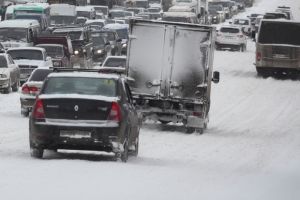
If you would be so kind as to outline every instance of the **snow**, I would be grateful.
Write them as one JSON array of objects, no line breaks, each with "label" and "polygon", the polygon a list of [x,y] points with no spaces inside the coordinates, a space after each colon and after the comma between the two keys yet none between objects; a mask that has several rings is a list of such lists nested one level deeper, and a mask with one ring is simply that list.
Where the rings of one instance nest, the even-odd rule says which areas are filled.
[{"label": "snow", "polygon": [[[248,41],[247,52],[216,51],[214,62],[215,70],[221,71],[221,79],[219,85],[213,85],[209,128],[203,135],[194,134],[186,135],[172,125],[164,126],[157,124],[148,123],[141,129],[140,142],[140,150],[138,158],[130,158],[126,164],[113,161],[106,154],[100,155],[59,152],[61,153],[46,152],[45,159],[41,160],[31,158],[29,154],[28,133],[28,118],[21,117],[20,112],[19,93],[0,94],[0,199],[10,200],[23,199],[37,200],[41,198],[45,200],[58,199],[116,199],[197,200],[201,199],[216,200],[234,200],[239,199],[248,200],[298,200],[300,196],[299,186],[300,182],[300,122],[300,105],[299,80],[283,80],[271,78],[264,79],[257,77],[253,63],[255,55],[255,45],[252,41]],[[299,18],[300,1],[292,0],[257,0],[256,6],[262,6],[262,8],[251,8],[250,11],[273,10],[279,5],[291,6],[295,17]]]}]

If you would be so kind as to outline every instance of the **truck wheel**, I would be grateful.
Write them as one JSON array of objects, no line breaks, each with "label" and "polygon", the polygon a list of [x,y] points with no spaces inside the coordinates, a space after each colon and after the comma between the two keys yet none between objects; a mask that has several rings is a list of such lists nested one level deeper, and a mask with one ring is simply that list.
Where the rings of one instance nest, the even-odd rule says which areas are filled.
[{"label": "truck wheel", "polygon": [[197,128],[196,131],[198,133],[201,135],[204,133],[204,129],[202,128]]},{"label": "truck wheel", "polygon": [[257,75],[262,77],[265,78],[269,77],[271,75],[267,70],[258,68],[259,67],[256,67]]},{"label": "truck wheel", "polygon": [[38,158],[39,158],[39,159],[43,157],[44,149],[40,148],[35,148],[31,147],[30,149],[31,157]]},{"label": "truck wheel", "polygon": [[124,149],[124,150],[121,154],[121,161],[125,163],[127,162],[128,158],[128,141],[126,140],[123,147]]},{"label": "truck wheel", "polygon": [[17,92],[20,86],[20,82],[19,81],[15,81],[17,82],[12,86],[12,90],[13,92]]}]

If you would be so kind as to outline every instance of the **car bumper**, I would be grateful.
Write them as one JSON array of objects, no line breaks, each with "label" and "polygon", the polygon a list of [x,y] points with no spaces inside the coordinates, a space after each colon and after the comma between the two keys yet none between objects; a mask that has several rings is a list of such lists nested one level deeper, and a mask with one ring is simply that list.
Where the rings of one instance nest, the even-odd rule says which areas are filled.
[{"label": "car bumper", "polygon": [[35,97],[31,97],[33,98],[20,98],[21,108],[22,111],[27,112],[31,111],[33,106],[35,102]]},{"label": "car bumper", "polygon": [[41,125],[37,124],[30,119],[30,142],[33,147],[37,147],[45,149],[59,149],[82,150],[87,150],[102,151],[118,153],[123,151],[123,147],[122,143],[123,139],[119,136],[120,131],[120,127],[91,127],[69,126],[63,126]]},{"label": "car bumper", "polygon": [[9,79],[1,79],[0,82],[0,89],[5,89],[9,87]]}]

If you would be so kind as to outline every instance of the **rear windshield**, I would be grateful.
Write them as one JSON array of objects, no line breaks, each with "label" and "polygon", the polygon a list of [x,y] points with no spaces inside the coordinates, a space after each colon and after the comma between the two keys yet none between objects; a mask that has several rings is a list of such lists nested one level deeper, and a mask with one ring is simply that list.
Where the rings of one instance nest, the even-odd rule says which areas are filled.
[{"label": "rear windshield", "polygon": [[222,28],[221,27],[220,32],[225,33],[239,33],[239,29],[235,28]]},{"label": "rear windshield", "polygon": [[43,94],[74,94],[95,95],[99,95],[111,97],[115,97],[116,95],[116,80],[110,79],[99,78],[81,77],[51,77],[47,82],[43,91]]},{"label": "rear windshield", "polygon": [[48,75],[49,74],[53,71],[52,70],[46,69],[38,69],[34,71],[29,79],[29,81],[34,81],[43,82]]},{"label": "rear windshield", "polygon": [[126,63],[126,59],[120,58],[108,58],[106,62],[104,64],[105,67],[121,67],[125,68]]},{"label": "rear windshield", "polygon": [[261,26],[259,35],[258,42],[264,44],[283,44],[296,45],[300,45],[300,24],[296,23],[270,22],[263,21]]}]

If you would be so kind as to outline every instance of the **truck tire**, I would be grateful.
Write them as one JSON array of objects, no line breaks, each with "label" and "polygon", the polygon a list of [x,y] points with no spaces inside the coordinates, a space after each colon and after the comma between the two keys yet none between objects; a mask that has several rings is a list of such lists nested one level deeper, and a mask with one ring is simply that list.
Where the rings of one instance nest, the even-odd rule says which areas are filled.
[{"label": "truck tire", "polygon": [[137,137],[136,140],[135,145],[135,149],[132,153],[133,156],[137,157],[138,156],[139,148],[139,137]]},{"label": "truck tire", "polygon": [[125,163],[127,162],[128,158],[128,143],[127,138],[123,146],[124,150],[121,154],[121,161]]},{"label": "truck tire", "polygon": [[264,69],[259,69],[261,68],[256,67],[257,75],[262,77],[265,78],[269,77],[271,74],[268,70]]},{"label": "truck tire", "polygon": [[32,147],[30,149],[31,157],[37,158],[41,159],[43,157],[44,149],[40,148],[36,148]]},{"label": "truck tire", "polygon": [[6,94],[9,94],[11,90],[11,79],[9,79],[9,83],[7,88],[4,89],[4,93]]},{"label": "truck tire", "polygon": [[187,134],[191,134],[195,132],[196,129],[192,127],[186,127],[186,132]]}]

